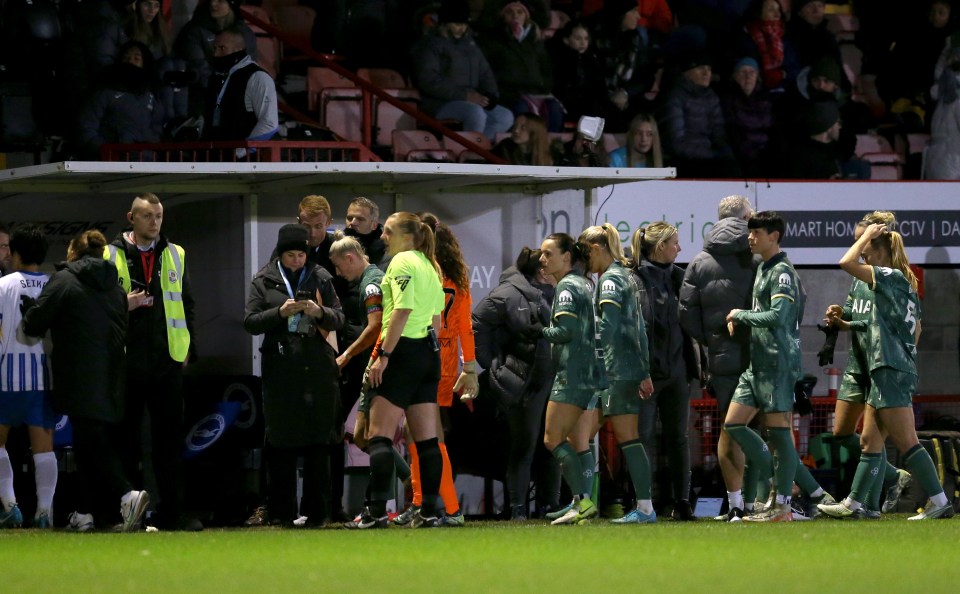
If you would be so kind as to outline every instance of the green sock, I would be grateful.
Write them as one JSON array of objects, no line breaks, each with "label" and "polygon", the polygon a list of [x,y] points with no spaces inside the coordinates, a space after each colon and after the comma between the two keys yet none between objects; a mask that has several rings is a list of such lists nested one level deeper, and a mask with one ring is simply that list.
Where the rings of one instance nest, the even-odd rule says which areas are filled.
[{"label": "green sock", "polygon": [[904,459],[905,465],[911,474],[913,475],[929,497],[943,493],[943,488],[937,474],[936,468],[929,454],[922,445],[918,444],[907,452]]},{"label": "green sock", "polygon": [[552,451],[552,455],[556,458],[559,464],[563,478],[574,495],[583,495],[587,493],[583,491],[583,471],[580,460],[569,443],[564,442]]},{"label": "green sock", "polygon": [[892,482],[898,479],[899,475],[897,471],[897,468],[890,463],[889,462],[886,455],[886,447],[882,451],[884,454],[884,463],[886,463],[882,466],[883,472],[883,480],[887,482]]},{"label": "green sock", "polygon": [[886,454],[886,449],[884,446],[879,453],[880,457],[879,467],[869,488],[864,504],[868,510],[876,511],[880,511],[880,499],[883,489],[885,478],[883,470],[884,465],[888,465]]},{"label": "green sock", "polygon": [[860,459],[855,473],[849,498],[861,504],[866,502],[868,493],[879,474],[879,470],[882,460],[880,453],[861,453]]},{"label": "green sock", "polygon": [[799,486],[802,492],[809,495],[821,487],[817,481],[813,476],[809,469],[803,464],[798,455],[796,472],[794,480]]},{"label": "green sock", "polygon": [[396,475],[401,481],[405,481],[410,478],[411,474],[410,466],[407,463],[401,454],[394,447],[394,463]]},{"label": "green sock", "polygon": [[638,439],[632,441],[626,442],[620,445],[635,491],[637,500],[646,500],[651,499],[651,473],[649,461],[643,445],[641,441]]},{"label": "green sock", "polygon": [[773,472],[772,457],[768,447],[757,432],[742,424],[736,425],[725,425],[728,434],[741,446],[753,477],[749,479],[745,468],[743,487],[745,503],[752,503],[756,495],[756,491],[748,499],[749,491],[756,488],[756,482],[770,478]]},{"label": "green sock", "polygon": [[583,487],[581,492],[589,496],[595,497],[594,492],[594,471],[596,467],[595,457],[592,450],[589,449],[582,452],[576,453],[581,465],[582,475],[582,481]]},{"label": "green sock", "polygon": [[742,485],[742,491],[744,504],[751,507],[755,502],[758,489],[758,469],[757,465],[746,462],[744,466],[744,471]]},{"label": "green sock", "polygon": [[768,431],[772,445],[776,453],[777,462],[775,472],[778,499],[783,498],[785,503],[791,500],[793,480],[796,475],[799,458],[793,440],[792,429],[785,427],[769,427]]}]

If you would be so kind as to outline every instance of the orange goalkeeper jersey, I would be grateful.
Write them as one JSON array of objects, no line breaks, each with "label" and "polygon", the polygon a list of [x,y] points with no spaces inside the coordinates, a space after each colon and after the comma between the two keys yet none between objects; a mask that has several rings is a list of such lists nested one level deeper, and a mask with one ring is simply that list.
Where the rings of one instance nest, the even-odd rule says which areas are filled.
[{"label": "orange goalkeeper jersey", "polygon": [[445,305],[442,317],[442,326],[438,331],[441,359],[441,378],[438,389],[438,404],[447,408],[453,405],[453,388],[459,375],[461,350],[464,363],[475,361],[474,340],[471,320],[472,302],[470,293],[459,290],[452,281],[443,278],[443,286]]}]

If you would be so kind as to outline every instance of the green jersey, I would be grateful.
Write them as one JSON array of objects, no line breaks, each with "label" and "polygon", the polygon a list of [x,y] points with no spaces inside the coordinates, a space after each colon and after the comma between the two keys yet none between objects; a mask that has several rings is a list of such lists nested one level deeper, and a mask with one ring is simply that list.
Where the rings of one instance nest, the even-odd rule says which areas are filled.
[{"label": "green jersey", "polygon": [[889,268],[874,266],[872,289],[874,293],[873,323],[870,328],[871,340],[867,358],[871,371],[883,367],[888,367],[911,374],[917,374],[915,334],[921,317],[921,309],[918,295],[901,271]]},{"label": "green jersey", "polygon": [[[363,312],[368,315],[377,311],[382,311],[383,293],[381,287],[382,280],[384,276],[384,272],[375,265],[371,263],[362,273],[358,283],[359,311]],[[366,325],[366,320],[364,319],[364,328]]]},{"label": "green jersey", "polygon": [[411,312],[403,329],[401,336],[414,339],[423,338],[427,335],[427,330],[432,324],[433,317],[442,313],[445,303],[445,299],[439,275],[433,265],[419,250],[408,250],[400,253],[393,257],[381,282],[381,288],[383,295],[383,325],[381,333],[381,340],[386,338],[393,309],[409,309]]},{"label": "green jersey", "polygon": [[637,381],[650,377],[648,343],[639,300],[639,290],[632,274],[621,263],[614,261],[600,277],[597,294],[600,342],[602,346],[605,370],[608,381]]},{"label": "green jersey", "polygon": [[870,327],[872,323],[874,308],[874,294],[867,284],[858,279],[854,279],[843,307],[843,320],[850,322],[851,346],[846,372],[854,374],[867,373],[870,368],[866,357],[870,347]]},{"label": "green jersey", "polygon": [[550,327],[544,329],[542,336],[552,344],[552,356],[555,373],[554,388],[598,390],[607,386],[603,366],[603,353],[598,347],[593,290],[586,277],[571,271],[559,281],[555,291],[552,322]]},{"label": "green jersey", "polygon": [[753,310],[736,313],[735,320],[752,328],[750,346],[750,368],[756,372],[789,374],[795,382],[802,377],[799,329],[802,296],[799,279],[794,268],[783,251],[762,264],[756,275],[753,290]]}]

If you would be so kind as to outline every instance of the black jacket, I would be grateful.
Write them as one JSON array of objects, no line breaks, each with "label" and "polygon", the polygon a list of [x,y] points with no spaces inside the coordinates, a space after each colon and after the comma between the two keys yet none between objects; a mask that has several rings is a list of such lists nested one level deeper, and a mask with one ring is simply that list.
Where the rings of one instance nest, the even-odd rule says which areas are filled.
[{"label": "black jacket", "polygon": [[475,339],[475,352],[478,363],[489,371],[489,385],[503,408],[525,403],[534,395],[550,389],[552,382],[550,344],[539,336],[539,331],[550,323],[551,308],[542,291],[536,287],[514,267],[510,267],[500,276],[500,284],[475,306],[472,316]]},{"label": "black jacket", "polygon": [[54,405],[57,412],[77,417],[112,423],[119,423],[123,417],[125,369],[125,337],[128,319],[126,294],[119,286],[116,267],[101,258],[86,256],[77,261],[68,263],[65,268],[54,274],[44,288],[34,307],[28,310],[23,319],[23,331],[30,336],[44,336],[49,329],[53,340],[52,361],[54,388]]},{"label": "black jacket", "polygon": [[351,228],[347,228],[343,231],[345,236],[354,237],[362,245],[370,263],[376,265],[385,271],[385,267],[381,265],[385,257],[386,251],[386,247],[382,239],[383,226],[379,225],[374,230],[367,234],[360,234]]},{"label": "black jacket", "polygon": [[753,281],[758,263],[749,250],[747,223],[741,219],[730,217],[718,221],[704,241],[703,251],[696,255],[686,269],[679,295],[680,302],[679,317],[681,326],[691,337],[707,347],[710,374],[729,376],[738,375],[749,365],[749,348],[750,328],[741,324],[737,324],[735,334],[732,338],[727,331],[726,316],[732,309],[750,309]]},{"label": "black jacket", "polygon": [[679,297],[684,271],[676,265],[662,266],[645,259],[632,272],[638,282],[640,301],[648,339],[651,377],[654,381],[680,378],[693,379],[700,377],[699,348],[683,330],[679,321]]},{"label": "black jacket", "polygon": [[[124,251],[131,280],[147,284],[150,295],[154,296],[155,301],[153,307],[142,307],[130,312],[127,334],[127,360],[130,374],[159,374],[170,365],[182,365],[170,358],[167,334],[167,320],[162,302],[161,271],[161,254],[168,244],[167,238],[163,235],[159,236],[154,248],[155,258],[152,276],[149,281],[145,279],[143,266],[138,247],[125,239],[125,233],[120,233],[111,244]],[[194,300],[192,294],[187,257],[183,263],[182,298],[187,327],[191,338],[189,358],[196,353],[196,336],[194,328]]]},{"label": "black jacket", "polygon": [[[289,297],[278,267],[278,259],[273,259],[258,272],[252,282],[251,291],[245,310],[244,328],[251,334],[264,336],[261,346],[261,371],[263,382],[263,400],[267,437],[272,445],[283,448],[293,448],[316,444],[332,444],[340,441],[343,418],[339,405],[339,384],[335,350],[327,342],[322,332],[339,330],[344,324],[345,319],[330,276],[323,268],[310,263],[306,264],[306,273],[299,290],[308,292],[316,302],[318,292],[324,315],[315,321],[315,329],[311,335],[288,332],[288,320],[280,315],[279,309]],[[298,276],[289,282],[296,292]]]}]

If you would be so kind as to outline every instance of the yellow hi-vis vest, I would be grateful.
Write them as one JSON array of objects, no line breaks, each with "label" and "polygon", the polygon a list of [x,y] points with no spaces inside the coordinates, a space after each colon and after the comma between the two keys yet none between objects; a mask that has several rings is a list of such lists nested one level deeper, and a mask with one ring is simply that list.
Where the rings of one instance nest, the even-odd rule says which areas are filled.
[{"label": "yellow hi-vis vest", "polygon": [[[161,274],[160,279],[165,316],[169,353],[172,359],[178,362],[183,362],[187,356],[190,344],[190,337],[186,321],[182,294],[183,264],[185,253],[182,247],[169,242],[161,255]],[[113,262],[118,270],[119,280],[125,291],[129,293],[131,289],[130,275],[124,251],[111,244],[104,248],[104,259]],[[146,279],[148,286],[151,279]]]}]

